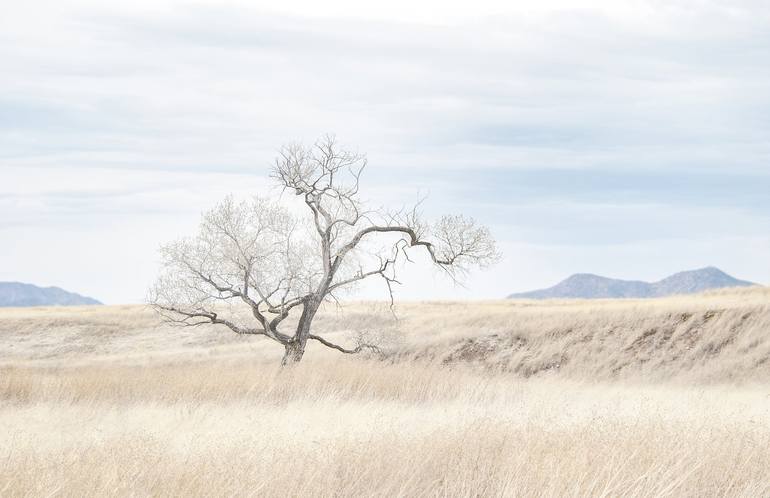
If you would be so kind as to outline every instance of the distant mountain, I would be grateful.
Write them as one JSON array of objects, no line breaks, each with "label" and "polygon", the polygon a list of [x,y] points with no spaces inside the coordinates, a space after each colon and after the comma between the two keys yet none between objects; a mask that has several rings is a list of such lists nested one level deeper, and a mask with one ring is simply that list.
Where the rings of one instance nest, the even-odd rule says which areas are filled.
[{"label": "distant mountain", "polygon": [[69,292],[57,287],[53,287],[41,288],[34,285],[16,282],[0,282],[0,307],[52,306],[89,305],[98,305],[103,304],[98,301],[89,297],[85,297],[78,294]]},{"label": "distant mountain", "polygon": [[736,279],[714,267],[708,267],[702,269],[680,272],[654,283],[613,279],[591,274],[576,274],[550,288],[509,295],[509,298],[546,299],[553,298],[643,298],[695,293],[710,289],[757,285],[751,282]]}]

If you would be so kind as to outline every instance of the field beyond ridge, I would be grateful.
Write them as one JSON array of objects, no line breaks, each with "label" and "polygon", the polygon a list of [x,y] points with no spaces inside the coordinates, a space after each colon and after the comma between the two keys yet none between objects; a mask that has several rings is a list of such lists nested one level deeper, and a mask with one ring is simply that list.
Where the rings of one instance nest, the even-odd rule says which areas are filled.
[{"label": "field beyond ridge", "polygon": [[358,303],[324,309],[314,331],[344,343],[361,331],[385,344],[387,359],[345,356],[312,343],[301,365],[284,370],[276,366],[283,349],[261,337],[242,337],[214,328],[170,329],[143,306],[0,309],[0,496],[170,495],[196,496],[770,496],[770,288],[747,288],[655,300],[442,302],[399,304],[394,317],[382,303]]}]

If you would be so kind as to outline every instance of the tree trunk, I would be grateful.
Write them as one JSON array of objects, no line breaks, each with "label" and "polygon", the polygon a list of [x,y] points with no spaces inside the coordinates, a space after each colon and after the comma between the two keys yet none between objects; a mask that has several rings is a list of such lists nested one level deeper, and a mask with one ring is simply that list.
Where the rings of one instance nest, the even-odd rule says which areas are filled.
[{"label": "tree trunk", "polygon": [[305,344],[301,344],[300,342],[289,342],[285,347],[285,352],[281,362],[281,366],[286,366],[298,363],[303,357],[305,348]]},{"label": "tree trunk", "polygon": [[299,320],[295,334],[291,341],[285,345],[285,353],[282,362],[284,366],[297,363],[302,359],[310,332],[311,323],[320,304],[315,300],[311,300],[303,305],[303,312]]}]

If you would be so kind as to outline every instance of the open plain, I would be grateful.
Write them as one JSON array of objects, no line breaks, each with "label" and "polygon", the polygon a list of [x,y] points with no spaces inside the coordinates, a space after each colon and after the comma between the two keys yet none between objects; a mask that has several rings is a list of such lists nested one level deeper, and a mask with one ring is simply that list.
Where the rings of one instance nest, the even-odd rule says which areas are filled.
[{"label": "open plain", "polygon": [[312,344],[301,364],[283,369],[278,365],[283,348],[261,337],[243,337],[212,327],[176,328],[161,324],[154,312],[142,306],[2,309],[0,313],[0,496],[9,496],[483,496],[770,496],[770,288],[748,288],[653,300],[444,302],[400,303],[393,314],[384,303],[356,303],[326,307],[315,323],[315,331],[344,343],[362,332],[384,345],[386,358],[344,355]]}]

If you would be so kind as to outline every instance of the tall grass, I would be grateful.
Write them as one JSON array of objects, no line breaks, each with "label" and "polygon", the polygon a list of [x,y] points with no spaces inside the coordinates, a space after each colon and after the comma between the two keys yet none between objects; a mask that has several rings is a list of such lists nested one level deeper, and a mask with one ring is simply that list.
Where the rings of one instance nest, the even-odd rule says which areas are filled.
[{"label": "tall grass", "polygon": [[234,361],[109,368],[105,366],[43,369],[7,369],[2,372],[0,419],[5,430],[0,435],[0,489],[3,496],[163,495],[190,496],[686,496],[765,495],[770,492],[770,398],[763,388],[653,386],[575,382],[555,379],[521,380],[506,374],[430,365],[386,364],[348,359],[338,362],[326,359],[306,362],[283,372],[272,365]]},{"label": "tall grass", "polygon": [[[388,362],[344,356],[315,348],[299,366],[283,370],[275,365],[281,353],[268,342],[247,341],[210,331],[160,328],[152,316],[138,307],[1,311],[0,319],[0,496],[721,496],[766,496],[770,494],[770,399],[760,358],[768,341],[766,291],[756,290],[654,301],[531,303],[413,303],[400,307],[400,322],[392,322],[383,306],[361,303],[342,314],[331,308],[322,315],[318,326],[343,341],[347,331],[372,326],[399,336]],[[564,365],[527,375],[519,366],[547,358],[552,348],[569,354]],[[668,320],[678,324],[665,341],[658,338],[641,348],[628,348],[653,327],[666,331]],[[650,374],[648,364],[674,351],[681,356],[662,364],[663,373]],[[682,346],[671,338],[697,328],[697,340]],[[701,348],[731,334],[736,336],[717,351]],[[629,362],[624,372],[604,368],[623,357]]]}]

